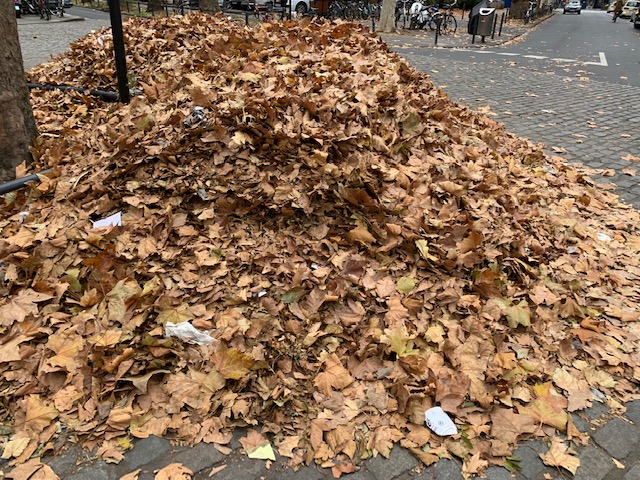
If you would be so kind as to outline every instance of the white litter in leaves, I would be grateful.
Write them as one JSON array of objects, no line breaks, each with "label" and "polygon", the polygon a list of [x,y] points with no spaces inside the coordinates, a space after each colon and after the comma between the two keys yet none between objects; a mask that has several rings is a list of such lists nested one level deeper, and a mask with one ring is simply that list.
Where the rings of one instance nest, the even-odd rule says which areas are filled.
[{"label": "white litter in leaves", "polygon": [[199,330],[188,322],[184,322],[177,324],[168,321],[165,325],[165,336],[170,337],[176,337],[186,342],[201,345],[211,344],[213,342],[213,338],[205,332]]}]

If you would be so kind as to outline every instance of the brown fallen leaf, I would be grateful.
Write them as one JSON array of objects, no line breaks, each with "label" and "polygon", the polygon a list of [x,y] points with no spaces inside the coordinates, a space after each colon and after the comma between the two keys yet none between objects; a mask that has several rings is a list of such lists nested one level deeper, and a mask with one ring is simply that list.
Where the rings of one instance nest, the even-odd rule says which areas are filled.
[{"label": "brown fallen leaf", "polygon": [[119,480],[138,480],[139,473],[141,472],[141,469],[137,469],[133,471],[122,476],[121,476]]},{"label": "brown fallen leaf", "polygon": [[155,473],[154,480],[191,480],[193,473],[192,471],[182,464],[176,463],[172,463],[163,468],[159,470]]},{"label": "brown fallen leaf", "polygon": [[539,454],[545,464],[550,466],[561,467],[575,475],[577,470],[581,463],[579,458],[570,454],[574,453],[576,452],[571,451],[567,445],[557,438],[553,438],[552,441],[551,446],[548,452],[544,454]]},{"label": "brown fallen leaf", "polygon": [[215,475],[225,469],[227,466],[226,464],[215,467],[213,467],[208,476],[211,477]]}]

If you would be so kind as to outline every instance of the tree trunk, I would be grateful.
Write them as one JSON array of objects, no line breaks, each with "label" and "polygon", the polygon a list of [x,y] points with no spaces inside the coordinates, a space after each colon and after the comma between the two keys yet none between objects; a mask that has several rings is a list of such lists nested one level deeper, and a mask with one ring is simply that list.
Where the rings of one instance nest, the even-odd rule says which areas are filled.
[{"label": "tree trunk", "polygon": [[396,0],[383,0],[382,6],[380,14],[380,18],[377,29],[378,32],[387,33],[392,33],[396,31],[395,13],[396,5]]},{"label": "tree trunk", "polygon": [[4,182],[15,178],[15,167],[23,162],[30,163],[32,159],[29,150],[32,140],[38,134],[29,98],[18,34],[14,3],[7,0],[2,0],[0,4],[0,57],[0,110],[2,114],[0,118],[0,182]]},{"label": "tree trunk", "polygon": [[213,14],[220,11],[219,1],[217,0],[199,0],[199,7],[201,11],[206,13]]}]

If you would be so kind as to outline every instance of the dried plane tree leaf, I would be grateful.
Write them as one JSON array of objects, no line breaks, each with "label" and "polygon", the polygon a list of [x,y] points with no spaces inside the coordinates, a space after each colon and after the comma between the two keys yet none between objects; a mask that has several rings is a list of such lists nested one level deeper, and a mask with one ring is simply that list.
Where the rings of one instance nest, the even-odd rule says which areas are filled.
[{"label": "dried plane tree leaf", "polygon": [[[395,443],[408,447],[425,465],[456,454],[470,476],[510,453],[520,439],[559,430],[583,442],[567,414],[588,407],[595,388],[614,406],[636,395],[639,369],[640,216],[582,170],[512,134],[491,119],[456,104],[361,25],[320,21],[269,23],[250,30],[221,16],[192,16],[126,20],[128,64],[132,84],[144,91],[127,105],[110,105],[75,92],[31,91],[31,98],[41,135],[34,146],[34,170],[54,169],[46,180],[0,198],[0,384],[8,406],[6,421],[13,431],[3,454],[22,465],[60,430],[109,461],[118,461],[135,436],[168,435],[184,443],[207,441],[226,454],[235,428],[256,425],[261,457],[271,458],[274,445],[293,467],[313,461],[342,474],[370,455],[389,456]],[[68,53],[28,73],[29,80],[116,91],[108,28],[76,41]],[[424,425],[424,412],[438,405],[465,428],[465,442],[433,436]],[[165,323],[186,322],[210,334],[211,344],[195,345],[165,337]],[[122,226],[94,229],[93,222],[121,212]]]},{"label": "dried plane tree leaf", "polygon": [[575,475],[580,465],[580,459],[576,456],[571,455],[571,453],[576,453],[569,449],[569,447],[558,438],[553,438],[548,452],[544,454],[539,454],[545,464],[550,466],[561,467]]},{"label": "dried plane tree leaf", "polygon": [[190,480],[194,474],[190,469],[183,465],[178,463],[172,463],[161,469],[157,471],[154,477],[154,480]]}]

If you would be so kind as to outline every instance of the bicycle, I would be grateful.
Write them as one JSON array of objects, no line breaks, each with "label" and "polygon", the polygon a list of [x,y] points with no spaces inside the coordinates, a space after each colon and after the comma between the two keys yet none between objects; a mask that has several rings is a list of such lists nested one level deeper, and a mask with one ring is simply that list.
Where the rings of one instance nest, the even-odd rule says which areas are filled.
[{"label": "bicycle", "polygon": [[429,27],[431,30],[435,30],[439,28],[439,33],[443,35],[451,33],[452,34],[457,32],[457,21],[452,12],[453,7],[457,2],[457,0],[450,4],[442,6],[442,10],[439,10],[434,13],[432,18],[429,22]]},{"label": "bicycle", "polygon": [[172,7],[175,14],[184,15],[186,6],[189,6],[189,0],[174,0]]},{"label": "bicycle", "polygon": [[529,1],[529,6],[526,12],[525,13],[524,20],[524,24],[528,24],[530,21],[534,19],[535,12],[534,9],[537,4],[537,2],[533,1]]},{"label": "bicycle", "polygon": [[263,22],[270,22],[275,20],[275,15],[270,4],[269,3],[262,5],[258,5],[254,3],[254,15],[258,21]]},{"label": "bicycle", "polygon": [[51,10],[52,14],[57,16],[61,18],[63,18],[64,14],[64,0],[57,0],[56,4],[55,5]]},{"label": "bicycle", "polygon": [[39,14],[42,19],[46,19],[47,21],[51,19],[52,15],[51,9],[49,7],[46,0],[36,0],[36,7],[39,13]]},{"label": "bicycle", "polygon": [[396,27],[399,28],[406,28],[407,20],[411,21],[410,20],[410,9],[412,2],[411,0],[397,0],[396,3],[395,15]]}]

